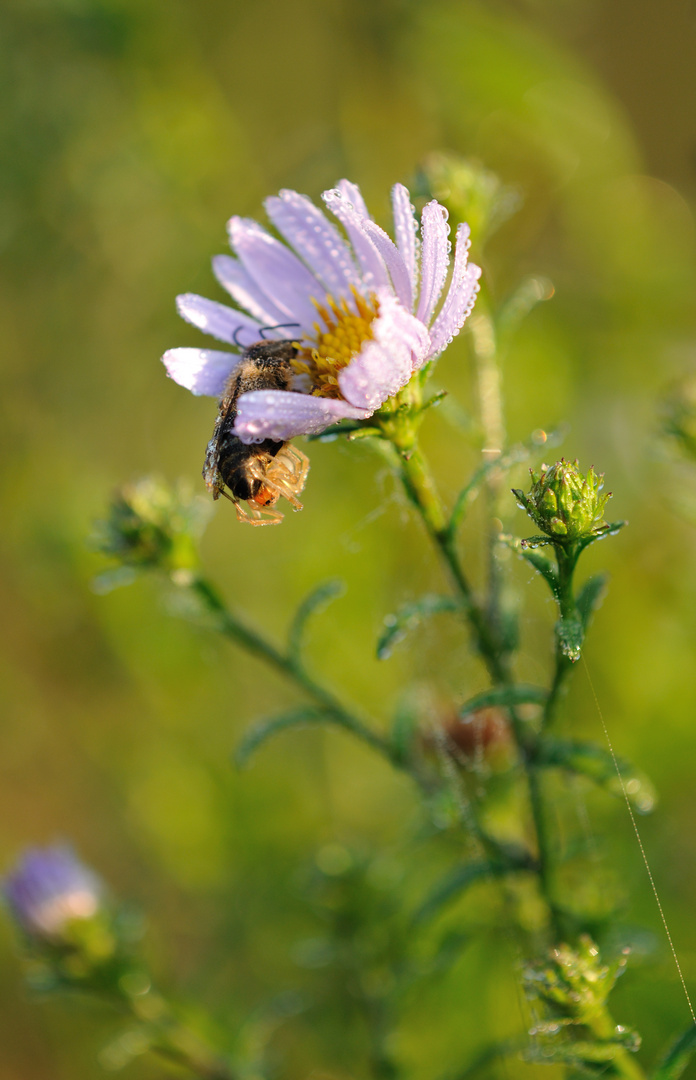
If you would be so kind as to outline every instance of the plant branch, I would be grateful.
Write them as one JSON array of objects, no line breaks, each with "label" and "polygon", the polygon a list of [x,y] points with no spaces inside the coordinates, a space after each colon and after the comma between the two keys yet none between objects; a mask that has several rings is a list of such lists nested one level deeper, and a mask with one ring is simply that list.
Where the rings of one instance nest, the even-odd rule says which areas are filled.
[{"label": "plant branch", "polygon": [[[504,649],[496,628],[477,600],[461,565],[452,533],[433,477],[418,443],[417,435],[405,416],[400,424],[398,412],[387,419],[382,426],[397,455],[398,471],[407,495],[418,512],[460,598],[464,611],[472,629],[476,646],[495,686],[508,687],[512,685],[512,679]],[[560,934],[560,914],[552,896],[551,869],[551,848],[541,787],[541,771],[535,763],[535,740],[530,738],[515,706],[508,706],[508,713],[527,779],[538,853],[537,871],[541,890],[547,905],[550,923],[557,940]]]},{"label": "plant branch", "polygon": [[402,769],[404,765],[388,741],[374,731],[350,711],[328,690],[310,676],[297,656],[284,653],[255,630],[245,624],[229,611],[219,594],[205,578],[198,577],[191,583],[191,588],[214,619],[220,632],[250,653],[263,660],[292,682],[316,704],[329,715],[336,724],[349,731],[389,760],[394,765]]}]

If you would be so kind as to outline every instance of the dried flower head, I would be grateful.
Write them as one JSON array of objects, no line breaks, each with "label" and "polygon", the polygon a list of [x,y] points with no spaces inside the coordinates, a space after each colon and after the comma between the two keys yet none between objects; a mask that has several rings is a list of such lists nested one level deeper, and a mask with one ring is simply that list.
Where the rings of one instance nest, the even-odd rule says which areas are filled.
[{"label": "dried flower head", "polygon": [[474,759],[480,756],[486,755],[495,750],[507,750],[511,744],[511,732],[506,710],[496,706],[480,708],[463,716],[455,713],[449,721],[443,726],[448,742],[454,749],[465,757]]}]

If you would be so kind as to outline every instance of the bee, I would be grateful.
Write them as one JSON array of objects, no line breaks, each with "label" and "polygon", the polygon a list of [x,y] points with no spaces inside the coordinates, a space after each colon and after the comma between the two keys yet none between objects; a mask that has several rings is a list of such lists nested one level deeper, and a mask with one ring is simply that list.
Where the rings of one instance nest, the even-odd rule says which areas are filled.
[{"label": "bee", "polygon": [[233,503],[239,520],[254,525],[279,524],[284,516],[275,506],[281,496],[287,499],[296,511],[303,507],[296,496],[303,490],[309,468],[309,458],[289,442],[267,440],[247,446],[233,432],[239,396],[249,391],[270,389],[287,391],[291,388],[296,374],[291,363],[298,351],[297,343],[290,340],[261,340],[243,349],[240,360],[225,385],[212,438],[208,444],[203,472],[205,483],[215,500],[222,494]]}]

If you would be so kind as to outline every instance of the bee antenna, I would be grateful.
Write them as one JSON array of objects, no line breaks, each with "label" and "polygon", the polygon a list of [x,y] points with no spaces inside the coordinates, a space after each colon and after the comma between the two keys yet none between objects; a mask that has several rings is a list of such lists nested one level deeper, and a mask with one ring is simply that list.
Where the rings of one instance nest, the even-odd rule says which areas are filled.
[{"label": "bee antenna", "polygon": [[283,324],[279,324],[272,326],[260,327],[260,333],[265,340],[265,331],[269,331],[288,327],[299,327],[301,324],[297,322],[290,322]]},{"label": "bee antenna", "polygon": [[239,325],[235,330],[232,337],[233,342],[239,349],[244,350],[246,347],[239,341],[238,336],[241,331],[248,328],[243,325]]}]

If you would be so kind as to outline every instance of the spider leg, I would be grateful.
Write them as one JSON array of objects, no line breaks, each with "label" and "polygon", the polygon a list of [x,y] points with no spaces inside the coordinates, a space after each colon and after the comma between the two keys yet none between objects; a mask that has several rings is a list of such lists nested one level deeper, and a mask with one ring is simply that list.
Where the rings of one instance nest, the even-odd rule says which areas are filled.
[{"label": "spider leg", "polygon": [[236,500],[225,491],[220,488],[220,493],[234,504],[237,519],[241,522],[256,526],[279,524],[283,519],[283,514],[279,511],[267,508],[262,508],[249,502],[246,507]]},{"label": "spider leg", "polygon": [[287,470],[294,484],[294,489],[297,493],[301,492],[305,484],[310,465],[308,457],[291,443],[286,443],[273,460],[270,466],[271,471],[277,465]]},{"label": "spider leg", "polygon": [[303,490],[309,468],[309,460],[305,455],[290,444],[286,444],[276,456],[266,469],[264,484],[272,491],[276,491],[290,502],[297,511],[303,508],[296,496]]},{"label": "spider leg", "polygon": [[288,500],[296,511],[304,508],[294,494],[295,486],[291,477],[289,482],[284,475],[285,470],[278,470],[272,478],[267,474],[264,480],[265,487],[271,492]]}]

